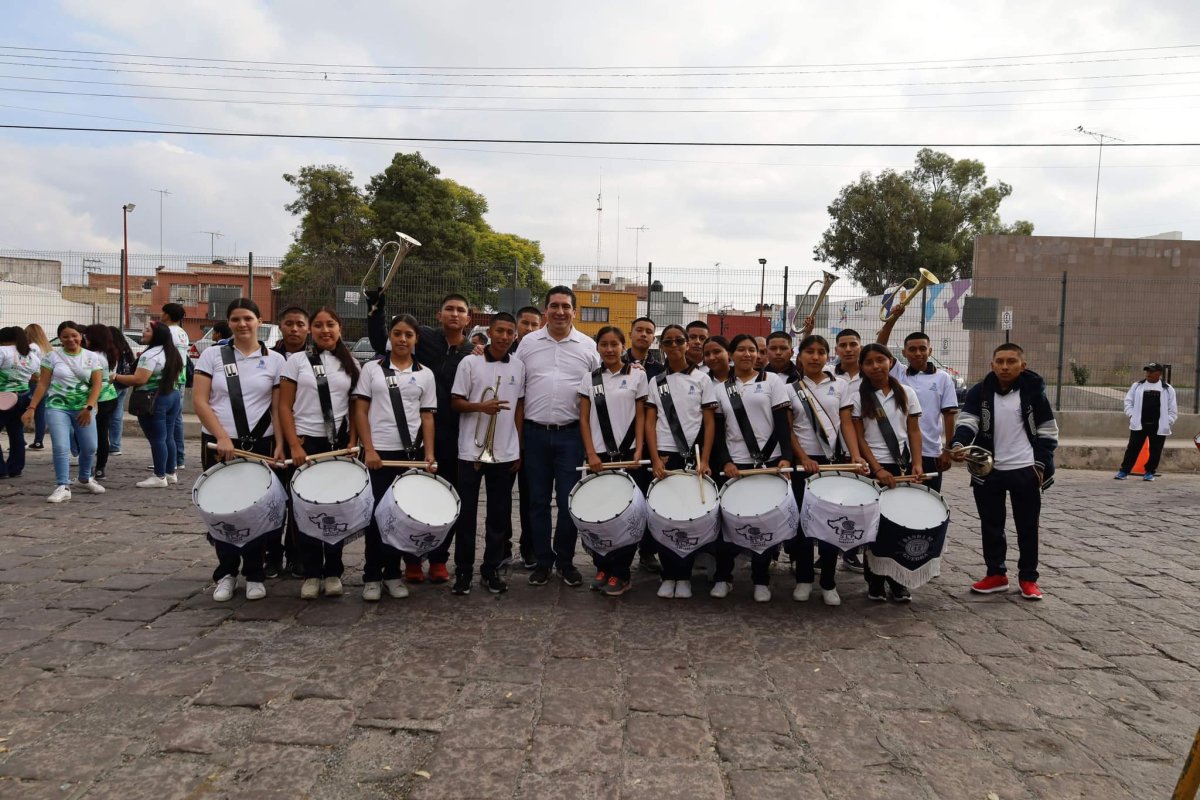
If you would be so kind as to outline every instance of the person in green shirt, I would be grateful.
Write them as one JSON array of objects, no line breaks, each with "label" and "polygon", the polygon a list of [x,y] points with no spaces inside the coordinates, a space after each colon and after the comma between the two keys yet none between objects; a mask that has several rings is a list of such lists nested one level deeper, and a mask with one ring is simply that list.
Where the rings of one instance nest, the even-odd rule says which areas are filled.
[{"label": "person in green shirt", "polygon": [[84,329],[85,346],[99,357],[103,368],[102,373],[103,387],[98,399],[96,419],[97,425],[97,445],[94,475],[95,479],[104,479],[110,451],[110,427],[111,419],[118,406],[118,398],[117,389],[110,380],[110,375],[116,371],[120,361],[121,354],[107,326],[100,324],[92,324]]}]

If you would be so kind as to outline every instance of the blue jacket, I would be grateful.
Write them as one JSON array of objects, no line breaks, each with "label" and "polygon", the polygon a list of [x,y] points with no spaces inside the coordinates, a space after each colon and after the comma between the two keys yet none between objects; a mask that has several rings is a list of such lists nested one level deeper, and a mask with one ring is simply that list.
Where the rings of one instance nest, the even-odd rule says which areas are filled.
[{"label": "blue jacket", "polygon": [[[1054,479],[1054,452],[1058,445],[1058,426],[1045,391],[1045,381],[1038,373],[1026,369],[1010,387],[1010,391],[1018,391],[1020,395],[1020,411],[1026,434],[1033,448],[1035,464],[1041,472],[1043,491],[1051,486]],[[963,408],[958,415],[957,425],[952,444],[974,444],[994,453],[994,397],[1000,389],[999,382],[994,373],[990,373],[967,392]],[[982,479],[972,476],[973,483],[982,483]]]}]

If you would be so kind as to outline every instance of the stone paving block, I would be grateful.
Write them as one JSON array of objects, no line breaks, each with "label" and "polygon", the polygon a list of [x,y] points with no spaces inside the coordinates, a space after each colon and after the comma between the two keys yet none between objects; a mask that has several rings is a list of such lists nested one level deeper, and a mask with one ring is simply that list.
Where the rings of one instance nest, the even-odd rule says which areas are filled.
[{"label": "stone paving block", "polygon": [[733,796],[737,800],[796,800],[800,798],[824,798],[825,794],[814,774],[797,770],[776,771],[772,770],[739,770],[730,773],[729,780]]},{"label": "stone paving block", "polygon": [[82,588],[75,591],[69,592],[54,598],[47,603],[47,607],[74,609],[84,611],[99,611],[105,609],[121,600],[123,595],[117,592],[107,592],[100,589]]},{"label": "stone paving block", "polygon": [[615,723],[588,729],[582,729],[540,724],[534,728],[532,742],[529,753],[529,766],[533,773],[539,775],[552,775],[565,777],[578,770],[601,772],[612,772],[619,766],[623,753],[623,735],[619,725]]},{"label": "stone paving block", "polygon": [[252,738],[257,741],[296,745],[335,746],[344,740],[355,719],[355,712],[347,703],[330,700],[308,699],[288,703],[260,719]]},{"label": "stone paving block", "polygon": [[176,605],[177,601],[172,599],[154,598],[138,598],[128,597],[108,607],[101,612],[101,616],[108,619],[129,620],[145,622],[149,622],[168,612]]},{"label": "stone paving block", "polygon": [[351,626],[362,616],[365,610],[365,604],[358,598],[344,596],[339,599],[312,603],[300,610],[296,617],[297,624],[309,626],[324,626],[338,628]]},{"label": "stone paving block", "polygon": [[429,779],[414,780],[409,797],[413,800],[486,800],[513,797],[525,754],[507,749],[473,750],[455,750],[438,748],[421,768],[430,775]]},{"label": "stone paving block", "polygon": [[528,685],[486,681],[472,681],[463,685],[459,694],[459,701],[464,708],[502,708],[526,706],[536,702],[539,694],[535,687]]},{"label": "stone paving block", "polygon": [[234,726],[246,724],[251,718],[251,713],[243,709],[188,707],[166,718],[154,731],[154,737],[163,751],[207,755],[219,753],[232,749],[238,744],[232,733]]},{"label": "stone paving block", "polygon": [[648,713],[633,713],[626,721],[626,740],[633,755],[653,759],[706,759],[714,748],[708,725],[702,720],[686,717],[666,717]]},{"label": "stone paving block", "polygon": [[210,685],[197,696],[194,702],[199,706],[247,707],[261,708],[273,699],[283,695],[289,690],[286,681],[278,676],[262,673],[234,671],[219,674]]},{"label": "stone paving block", "polygon": [[1032,709],[1027,702],[1009,695],[972,695],[962,694],[951,699],[949,708],[954,713],[967,722],[984,731],[1026,731],[1032,729],[1044,729],[1046,726]]},{"label": "stone paving block", "polygon": [[354,798],[379,796],[390,797],[403,796],[408,784],[421,780],[412,774],[428,756],[433,744],[431,737],[415,735],[407,732],[360,728],[351,731],[336,750],[336,757],[320,776],[312,791],[312,796],[319,798]]},{"label": "stone paving block", "polygon": [[762,698],[709,694],[706,699],[710,723],[714,729],[744,730],[782,734],[789,734],[789,723],[779,703]]},{"label": "stone paving block", "polygon": [[955,800],[959,798],[985,797],[991,791],[1004,800],[1042,800],[1054,795],[1035,796],[1025,787],[1022,774],[1010,767],[1001,765],[985,751],[976,749],[944,748],[930,754],[920,768],[922,776],[931,787],[939,800]]},{"label": "stone paving block", "polygon": [[902,772],[896,769],[884,770],[877,768],[827,773],[825,782],[829,790],[827,794],[830,800],[861,800],[865,798],[901,797],[926,799],[933,797],[932,791],[925,780],[910,771]]},{"label": "stone paving block", "polygon": [[532,731],[534,712],[533,708],[510,708],[506,709],[469,709],[458,711],[446,722],[443,733],[439,740],[439,745],[451,750],[475,750],[496,748],[525,750],[528,746]]},{"label": "stone paving block", "polygon": [[[178,757],[143,756],[106,774],[103,783],[103,793],[126,800],[191,800],[211,770],[206,765]],[[91,793],[98,796],[100,792]]]},{"label": "stone paving block", "polygon": [[660,714],[703,718],[706,712],[702,693],[692,685],[690,680],[678,678],[652,677],[639,677],[629,679],[626,684],[626,696],[629,709]]},{"label": "stone paving block", "polygon": [[804,741],[799,737],[765,733],[727,730],[716,731],[716,745],[720,759],[741,770],[801,770],[812,773],[816,768],[816,762],[807,751]]},{"label": "stone paving block", "polygon": [[1113,656],[1109,659],[1128,672],[1137,676],[1140,680],[1150,682],[1163,682],[1178,681],[1195,682],[1200,681],[1200,671],[1193,667],[1167,657],[1157,656]]},{"label": "stone paving block", "polygon": [[189,645],[205,631],[200,629],[177,627],[159,627],[152,625],[143,625],[112,644],[118,649],[161,651],[177,651]]},{"label": "stone paving block", "polygon": [[407,682],[386,680],[379,683],[369,702],[358,712],[361,718],[388,720],[440,720],[445,714],[457,695],[459,687],[451,682],[423,682],[419,691],[414,691],[413,686]]},{"label": "stone paving block", "polygon": [[227,764],[211,782],[209,792],[216,796],[261,797],[305,797],[324,767],[325,753],[320,749],[253,743],[232,750]]},{"label": "stone paving block", "polygon": [[536,772],[525,772],[522,776],[519,792],[519,796],[526,798],[565,797],[575,800],[617,800],[620,796],[620,784],[607,775],[570,773],[541,774]]},{"label": "stone paving block", "polygon": [[135,621],[110,620],[91,617],[87,617],[54,634],[53,638],[70,641],[82,641],[100,644],[110,644],[139,628],[143,624]]},{"label": "stone paving block", "polygon": [[986,731],[981,734],[990,749],[1004,762],[1023,772],[1045,775],[1049,773],[1099,775],[1104,774],[1104,769],[1090,757],[1089,748],[1083,747],[1058,734],[1048,730],[1020,732]]},{"label": "stone paving block", "polygon": [[714,763],[697,763],[687,764],[641,759],[626,760],[621,781],[621,798],[632,800],[723,800],[725,793],[720,772]]},{"label": "stone paving block", "polygon": [[618,664],[615,659],[581,658],[549,658],[546,663],[543,681],[546,685],[570,688],[611,687],[618,683]]},{"label": "stone paving block", "polygon": [[70,716],[65,713],[56,712],[50,713],[38,713],[6,706],[0,707],[0,736],[9,739],[5,744],[11,752],[31,743],[65,721]]},{"label": "stone paving block", "polygon": [[1051,797],[1062,800],[1092,800],[1101,796],[1107,800],[1125,800],[1129,798],[1143,798],[1147,796],[1140,790],[1135,793],[1128,792],[1117,780],[1106,776],[1088,775],[1067,775],[1057,774],[1052,776],[1046,775],[1036,775],[1028,778],[1028,784],[1037,797]]},{"label": "stone paving block", "polygon": [[42,631],[29,629],[9,628],[0,630],[0,657],[20,650],[45,639],[51,635],[49,631]]},{"label": "stone paving block", "polygon": [[9,656],[7,663],[16,666],[30,666],[50,670],[60,670],[75,662],[81,661],[101,649],[98,645],[90,642],[51,640],[25,647]]},{"label": "stone paving block", "polygon": [[29,711],[44,712],[49,711],[76,712],[105,694],[114,690],[116,686],[114,681],[104,679],[67,676],[59,676],[39,681],[28,686],[16,695],[9,703],[13,707]]},{"label": "stone paving block", "polygon": [[131,742],[129,738],[113,736],[95,736],[72,734],[64,734],[36,747],[26,747],[12,753],[0,766],[0,776],[14,777],[30,780],[55,781],[79,781],[91,778],[110,766],[118,763]]},{"label": "stone paving block", "polygon": [[577,689],[561,689],[548,687],[543,691],[542,708],[540,722],[545,724],[578,727],[588,727],[596,725],[604,725],[621,719],[623,715],[615,700],[606,694]]}]

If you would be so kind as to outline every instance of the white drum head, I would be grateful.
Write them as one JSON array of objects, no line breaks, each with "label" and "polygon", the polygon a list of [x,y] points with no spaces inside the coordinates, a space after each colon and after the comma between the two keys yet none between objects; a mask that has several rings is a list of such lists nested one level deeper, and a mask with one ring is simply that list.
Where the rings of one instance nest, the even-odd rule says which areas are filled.
[{"label": "white drum head", "polygon": [[777,475],[762,474],[746,476],[727,483],[721,493],[721,506],[724,511],[740,517],[750,517],[781,506],[785,501],[785,497],[792,491],[787,479]]},{"label": "white drum head", "polygon": [[269,467],[257,462],[247,461],[232,461],[206,472],[195,488],[195,504],[207,512],[215,514],[235,514],[249,509],[266,496],[271,488],[273,476]]},{"label": "white drum head", "polygon": [[365,468],[352,460],[339,458],[304,465],[296,473],[292,482],[293,493],[310,503],[324,505],[335,504],[355,497],[370,480]]},{"label": "white drum head", "polygon": [[637,488],[631,477],[625,474],[610,472],[588,476],[576,485],[571,497],[570,508],[572,516],[586,523],[603,523],[614,519],[630,505]]},{"label": "white drum head", "polygon": [[926,530],[937,527],[948,519],[949,512],[941,496],[929,488],[901,485],[894,489],[883,491],[879,499],[881,516],[902,528],[910,530]]},{"label": "white drum head", "polygon": [[838,475],[823,475],[819,473],[807,480],[806,492],[813,492],[822,500],[842,506],[860,506],[874,504],[879,498],[879,490],[873,482],[861,477]]},{"label": "white drum head", "polygon": [[717,488],[710,478],[704,477],[704,496],[701,500],[699,483],[695,475],[670,475],[657,481],[650,488],[647,498],[648,503],[652,511],[661,518],[677,521],[688,521],[706,517],[717,505]]},{"label": "white drum head", "polygon": [[459,502],[449,485],[430,474],[418,471],[411,471],[401,476],[392,484],[391,489],[396,505],[415,521],[430,526],[436,526],[451,523],[456,519],[459,509]]}]

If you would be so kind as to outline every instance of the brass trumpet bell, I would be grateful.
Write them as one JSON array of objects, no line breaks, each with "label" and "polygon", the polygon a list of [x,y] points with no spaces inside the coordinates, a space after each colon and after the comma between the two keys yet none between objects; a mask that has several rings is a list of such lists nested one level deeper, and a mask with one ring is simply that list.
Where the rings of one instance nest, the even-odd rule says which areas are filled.
[{"label": "brass trumpet bell", "polygon": [[965,452],[967,469],[972,476],[982,478],[990,474],[994,468],[994,459],[992,454],[984,448],[976,445],[968,445],[964,447],[960,445],[952,449],[957,452]]},{"label": "brass trumpet bell", "polygon": [[908,278],[893,290],[885,295],[882,301],[879,316],[880,321],[886,322],[889,314],[889,307],[901,292],[905,293],[899,298],[899,308],[905,308],[911,300],[923,290],[926,286],[939,284],[941,282],[933,273],[926,269],[919,268],[919,278]]},{"label": "brass trumpet bell", "polygon": [[839,276],[827,271],[823,271],[823,278],[812,281],[803,293],[806,297],[811,294],[812,288],[819,283],[823,284],[811,308],[806,310],[803,303],[798,304],[796,312],[792,319],[792,328],[802,328],[804,319],[810,316],[814,317],[825,299],[832,284],[838,280]]}]

